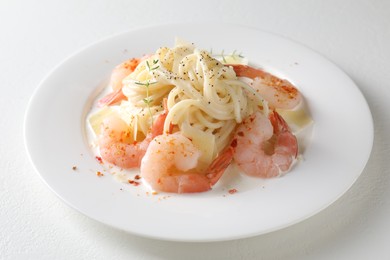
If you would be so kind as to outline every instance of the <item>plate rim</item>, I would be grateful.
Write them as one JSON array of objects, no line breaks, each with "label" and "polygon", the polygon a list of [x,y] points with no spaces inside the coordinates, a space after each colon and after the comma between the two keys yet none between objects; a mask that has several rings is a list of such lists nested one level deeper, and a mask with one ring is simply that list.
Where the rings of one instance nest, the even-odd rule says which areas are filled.
[{"label": "plate rim", "polygon": [[[217,237],[209,239],[176,239],[173,237],[161,236],[157,236],[126,230],[125,231],[139,236],[162,240],[175,241],[201,242],[212,241],[223,241],[250,237],[267,233],[282,229],[289,226],[294,225],[317,214],[332,204],[345,194],[354,184],[364,170],[372,155],[372,151],[374,138],[374,124],[372,114],[369,105],[362,92],[352,79],[340,68],[321,54],[309,47],[303,44],[280,35],[253,27],[244,25],[227,23],[219,23],[225,26],[232,25],[236,27],[242,27],[265,34],[294,43],[303,47],[311,52],[316,54],[336,68],[350,80],[364,101],[365,109],[369,114],[370,124],[370,130],[369,134],[370,142],[370,148],[367,153],[366,160],[362,165],[361,169],[349,186],[344,192],[339,193],[339,195],[322,207],[317,209],[317,211],[307,214],[301,218],[285,224],[284,226],[280,226],[269,229],[262,232],[254,232],[251,234],[243,234],[225,238]],[[60,68],[70,60],[94,46],[119,36],[130,34],[147,29],[154,29],[169,26],[178,26],[204,24],[192,22],[190,23],[174,23],[154,25],[139,27],[113,34],[91,43],[79,49],[64,59],[50,70],[35,89],[27,105],[23,123],[23,134],[25,147],[29,159],[35,171],[51,190],[64,202],[73,209],[94,220],[119,230],[125,230],[109,223],[103,222],[96,218],[86,214],[76,207],[75,207],[54,190],[40,172],[35,163],[32,156],[31,146],[28,145],[28,122],[32,104],[36,98],[45,82]]]}]

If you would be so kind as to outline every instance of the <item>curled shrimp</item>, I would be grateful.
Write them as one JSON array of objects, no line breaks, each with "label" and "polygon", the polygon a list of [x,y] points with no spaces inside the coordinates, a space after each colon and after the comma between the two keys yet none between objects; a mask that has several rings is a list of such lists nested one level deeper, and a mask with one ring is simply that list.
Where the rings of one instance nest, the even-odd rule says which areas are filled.
[{"label": "curled shrimp", "polygon": [[101,133],[98,138],[98,143],[101,157],[106,161],[122,168],[132,168],[139,167],[141,160],[145,153],[150,141],[150,138],[146,138],[141,142],[137,142],[132,138],[131,133],[129,127],[122,119],[117,116],[110,116],[104,120],[101,129]]},{"label": "curled shrimp", "polygon": [[122,82],[124,78],[131,74],[142,60],[137,58],[132,58],[120,64],[115,67],[111,74],[109,86],[111,86],[113,92],[110,93],[102,98],[98,102],[98,106],[101,107],[105,105],[111,105],[119,102],[126,99],[126,97],[122,91],[123,84]]},{"label": "curled shrimp", "polygon": [[122,84],[123,79],[133,72],[141,61],[141,59],[137,58],[132,58],[120,64],[115,67],[111,74],[110,82],[109,84],[113,90],[114,91],[115,91],[122,88],[123,86],[123,82]]},{"label": "curled shrimp", "polygon": [[235,138],[235,150],[234,159],[239,168],[248,175],[253,176],[266,178],[275,177],[288,171],[297,156],[298,150],[298,145],[296,137],[292,134],[287,124],[281,116],[276,111],[272,111],[268,117],[259,112],[254,113],[241,124],[237,127]]},{"label": "curled shrimp", "polygon": [[145,154],[150,142],[151,142],[154,137],[162,134],[167,111],[165,111],[158,116],[153,125],[150,132],[143,141],[139,142],[135,141],[132,137],[130,129],[126,122],[116,115],[112,115],[104,120],[101,127],[101,132],[97,139],[101,157],[106,161],[122,168],[136,168],[140,167],[141,160]]},{"label": "curled shrimp", "polygon": [[288,109],[293,109],[299,105],[302,99],[302,96],[295,86],[285,79],[281,79],[271,74],[260,69],[245,65],[238,65],[234,64],[228,66],[232,66],[235,72],[238,77],[247,77],[254,80],[251,84],[254,89],[268,102],[271,108]]},{"label": "curled shrimp", "polygon": [[209,190],[220,178],[233,159],[233,148],[229,147],[215,159],[205,171],[201,172],[197,171],[196,168],[201,153],[187,137],[183,136],[179,131],[173,134],[165,134],[155,137],[150,144],[146,153],[141,162],[141,176],[150,184],[152,188],[158,191],[177,193],[184,193],[203,192]]}]

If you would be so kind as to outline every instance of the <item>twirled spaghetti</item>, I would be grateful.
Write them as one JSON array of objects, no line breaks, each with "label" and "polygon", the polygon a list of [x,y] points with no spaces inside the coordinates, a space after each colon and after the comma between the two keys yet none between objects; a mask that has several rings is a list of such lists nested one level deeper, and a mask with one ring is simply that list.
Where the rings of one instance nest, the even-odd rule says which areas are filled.
[{"label": "twirled spaghetti", "polygon": [[240,123],[249,115],[260,108],[267,110],[267,104],[255,90],[247,84],[238,79],[233,69],[214,58],[207,51],[195,49],[193,45],[179,43],[173,48],[159,48],[156,53],[142,60],[135,70],[123,80],[123,92],[129,101],[123,101],[119,108],[120,114],[132,129],[132,133],[135,140],[142,140],[147,134],[151,127],[153,120],[164,111],[163,100],[166,99],[168,112],[164,126],[165,133],[173,125],[175,131],[179,131],[193,142],[202,152],[200,163],[207,166],[231,141],[232,135],[236,125]]}]

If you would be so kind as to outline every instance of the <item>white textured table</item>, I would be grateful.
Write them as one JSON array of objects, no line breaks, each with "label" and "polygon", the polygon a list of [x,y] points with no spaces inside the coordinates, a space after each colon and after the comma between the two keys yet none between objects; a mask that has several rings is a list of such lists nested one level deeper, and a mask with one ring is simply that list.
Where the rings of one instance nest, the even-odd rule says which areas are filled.
[{"label": "white textured table", "polygon": [[[0,245],[0,259],[389,259],[390,223],[390,75],[390,2],[385,0],[297,1],[163,1],[10,1],[2,0],[0,4],[0,112]],[[333,205],[308,220],[282,230],[252,238],[226,242],[204,243],[179,243],[151,240],[130,235],[110,228],[87,218],[61,202],[41,180],[28,160],[23,141],[23,119],[28,100],[41,80],[52,68],[69,55],[88,44],[110,35],[140,26],[191,21],[220,21],[248,25],[278,34],[302,43],[322,54],[339,66],[355,81],[367,99],[373,115],[375,126],[375,137],[372,155],[362,175],[351,189]]]}]

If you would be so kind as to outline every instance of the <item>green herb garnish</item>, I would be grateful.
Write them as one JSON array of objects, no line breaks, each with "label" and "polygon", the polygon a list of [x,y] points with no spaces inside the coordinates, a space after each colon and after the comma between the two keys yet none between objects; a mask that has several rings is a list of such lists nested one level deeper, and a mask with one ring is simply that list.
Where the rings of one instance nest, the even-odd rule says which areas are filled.
[{"label": "green herb garnish", "polygon": [[152,63],[154,64],[150,65],[149,61],[146,61],[146,64],[148,68],[149,72],[150,72],[159,68],[158,64],[156,67],[156,63],[157,64],[159,60],[157,59],[158,60],[153,60]]},{"label": "green herb garnish", "polygon": [[153,101],[153,100],[149,95],[149,86],[153,84],[155,84],[158,82],[150,82],[150,80],[147,80],[145,83],[141,82],[135,82],[135,84],[145,86],[146,90],[146,96],[143,100],[144,102],[147,106],[148,111],[151,118],[152,124],[153,126],[153,118],[151,109],[150,105]]},{"label": "green herb garnish", "polygon": [[[151,109],[151,106],[150,106],[153,101],[153,100],[149,95],[149,86],[157,83],[157,81],[151,82],[150,81],[150,80],[145,81],[147,82],[141,82],[139,81],[135,82],[135,84],[144,86],[146,89],[146,96],[143,100],[143,101],[147,106],[148,111],[151,118],[152,126],[153,124],[153,117]],[[150,72],[159,68],[159,65],[156,64],[160,61],[157,59],[153,59],[152,64],[149,63],[149,61],[146,61],[146,65],[148,69],[149,73]]]}]

